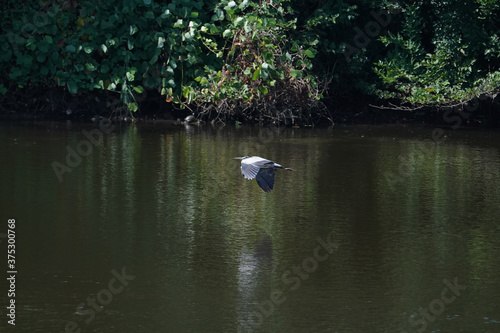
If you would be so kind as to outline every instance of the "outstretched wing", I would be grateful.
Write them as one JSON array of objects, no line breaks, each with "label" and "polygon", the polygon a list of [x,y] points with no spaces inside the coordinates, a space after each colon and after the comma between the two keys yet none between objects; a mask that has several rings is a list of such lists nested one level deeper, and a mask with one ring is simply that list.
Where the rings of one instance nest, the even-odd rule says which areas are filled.
[{"label": "outstretched wing", "polygon": [[261,168],[259,172],[258,172],[256,176],[256,180],[258,184],[265,192],[269,192],[273,190],[275,178],[276,169],[272,168]]},{"label": "outstretched wing", "polygon": [[248,179],[252,179],[256,177],[260,169],[260,167],[250,164],[246,164],[242,163],[241,166],[241,171],[244,178]]},{"label": "outstretched wing", "polygon": [[268,163],[272,163],[272,162],[266,159],[257,156],[253,156],[242,160],[241,165],[241,171],[244,178],[248,179],[252,179],[256,177],[258,173],[262,166]]}]

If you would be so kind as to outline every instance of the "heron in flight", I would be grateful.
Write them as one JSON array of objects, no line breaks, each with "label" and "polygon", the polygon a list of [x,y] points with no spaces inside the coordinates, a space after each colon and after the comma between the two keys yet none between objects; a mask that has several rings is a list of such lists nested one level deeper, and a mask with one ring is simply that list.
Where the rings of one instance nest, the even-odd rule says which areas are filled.
[{"label": "heron in flight", "polygon": [[273,190],[275,178],[275,174],[278,169],[282,169],[290,171],[294,171],[289,168],[285,168],[279,164],[261,157],[255,156],[250,157],[246,156],[244,157],[236,157],[235,159],[241,160],[241,171],[244,178],[250,180],[256,178],[257,183],[265,192],[269,192]]}]

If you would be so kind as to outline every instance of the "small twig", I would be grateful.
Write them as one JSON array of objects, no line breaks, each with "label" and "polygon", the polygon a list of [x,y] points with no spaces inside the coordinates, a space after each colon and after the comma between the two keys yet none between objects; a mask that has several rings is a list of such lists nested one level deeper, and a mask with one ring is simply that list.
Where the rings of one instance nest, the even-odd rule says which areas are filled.
[{"label": "small twig", "polygon": [[378,106],[371,104],[369,104],[369,106],[377,109],[384,110],[403,111],[407,112],[411,112],[424,108],[424,106],[414,107],[416,108],[404,107],[390,107]]}]

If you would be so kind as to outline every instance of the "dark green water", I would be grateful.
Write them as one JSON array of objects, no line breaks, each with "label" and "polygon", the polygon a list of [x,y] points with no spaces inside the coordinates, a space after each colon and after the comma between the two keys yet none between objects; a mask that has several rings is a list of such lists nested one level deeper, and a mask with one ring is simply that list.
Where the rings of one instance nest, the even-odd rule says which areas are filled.
[{"label": "dark green water", "polygon": [[[500,133],[446,130],[446,141],[438,143],[431,141],[432,128],[394,127],[349,127],[330,130],[261,130],[257,128],[169,127],[161,124],[105,127],[59,123],[0,124],[0,196],[2,269],[7,277],[7,219],[16,219],[16,326],[8,325],[6,313],[8,284],[1,282],[1,332],[256,332],[500,332]],[[265,194],[254,181],[245,181],[233,156],[258,155],[292,168],[294,172],[279,171],[273,193]]]}]

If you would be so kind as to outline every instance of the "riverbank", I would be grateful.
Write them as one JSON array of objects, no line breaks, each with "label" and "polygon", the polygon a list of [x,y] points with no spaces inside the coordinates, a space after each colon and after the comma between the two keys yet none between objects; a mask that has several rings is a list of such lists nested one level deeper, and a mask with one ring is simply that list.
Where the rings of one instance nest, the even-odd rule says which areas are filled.
[{"label": "riverbank", "polygon": [[[461,127],[500,128],[500,103],[498,98],[489,96],[473,100],[467,104],[412,108],[395,107],[390,103],[367,97],[354,99],[335,100],[329,97],[321,101],[324,113],[315,117],[303,118],[283,110],[277,110],[276,114],[283,113],[282,117],[265,117],[249,119],[240,114],[237,108],[230,114],[218,114],[215,108],[210,112],[210,108],[206,106],[196,109],[180,108],[171,103],[165,102],[163,96],[153,91],[145,92],[138,101],[139,109],[133,113],[121,102],[119,93],[104,91],[95,91],[91,93],[68,94],[63,88],[37,89],[30,91],[19,91],[17,99],[4,96],[0,110],[0,121],[46,120],[69,120],[83,122],[94,122],[104,118],[117,122],[150,121],[168,121],[173,123],[183,121],[187,116],[194,115],[196,121],[207,123],[216,123],[229,124],[233,123],[270,125],[292,127],[329,126],[343,124],[426,124],[455,129]],[[310,114],[314,114],[316,110],[311,110]]]},{"label": "riverbank", "polygon": [[500,90],[500,45],[497,34],[500,2],[449,5],[423,5],[408,1],[393,3],[378,1],[360,4],[274,1],[185,1],[164,4],[149,0],[128,0],[112,5],[93,0],[83,2],[55,0],[42,3],[36,0],[8,1],[0,16],[0,114],[5,119],[72,119],[86,121],[101,117],[125,121],[132,119],[182,119],[191,114],[202,121],[254,123],[285,126],[315,126],[349,123],[434,122],[454,127],[468,125],[499,128],[497,95]]}]

